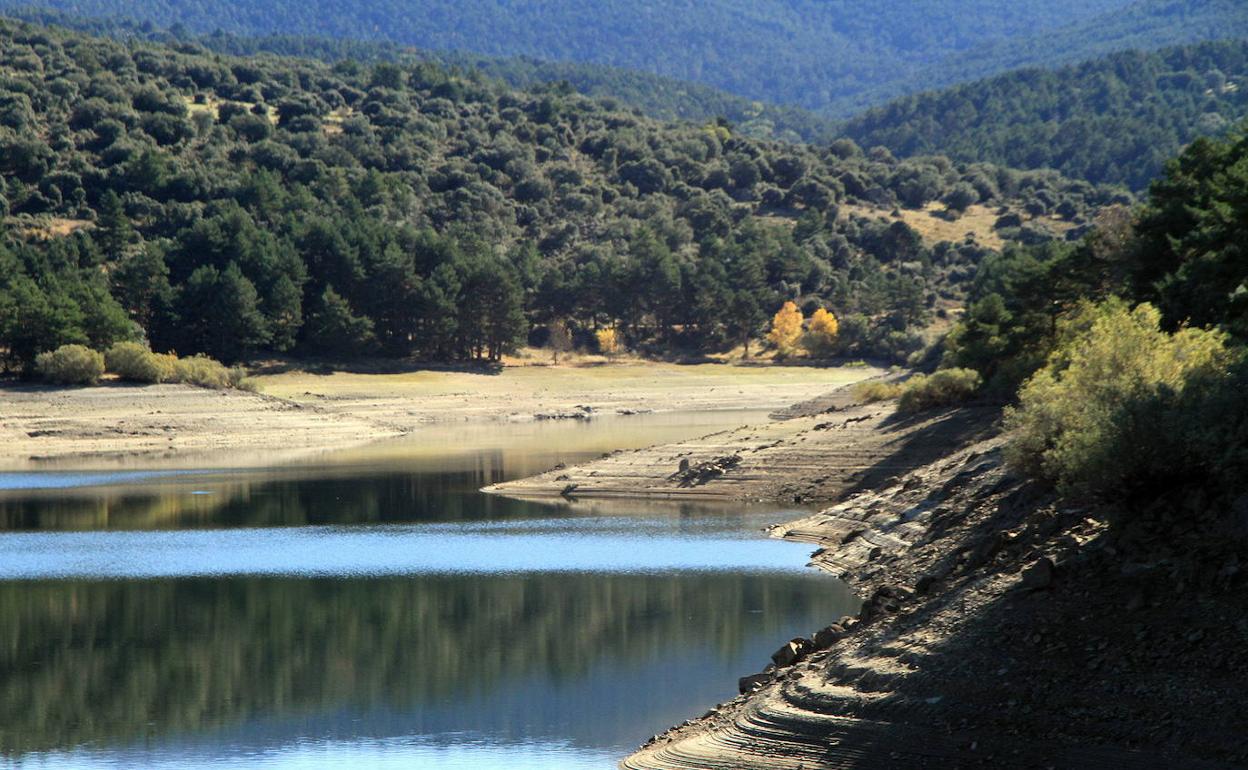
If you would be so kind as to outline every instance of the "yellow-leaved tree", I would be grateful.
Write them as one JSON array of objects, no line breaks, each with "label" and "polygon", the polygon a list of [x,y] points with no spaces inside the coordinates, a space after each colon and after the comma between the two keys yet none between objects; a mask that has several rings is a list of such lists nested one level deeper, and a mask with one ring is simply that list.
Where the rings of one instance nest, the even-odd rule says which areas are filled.
[{"label": "yellow-leaved tree", "polygon": [[780,355],[785,356],[790,355],[794,352],[802,334],[803,315],[794,302],[788,300],[773,318],[771,330],[767,334],[768,341],[776,348]]},{"label": "yellow-leaved tree", "polygon": [[609,357],[613,357],[619,352],[620,346],[619,337],[615,328],[611,327],[598,330],[595,334],[596,339],[600,353]]},{"label": "yellow-leaved tree", "polygon": [[802,345],[812,357],[822,358],[832,356],[836,349],[836,341],[839,330],[839,322],[834,314],[823,308],[819,308],[812,316],[808,324],[807,331],[802,340]]}]

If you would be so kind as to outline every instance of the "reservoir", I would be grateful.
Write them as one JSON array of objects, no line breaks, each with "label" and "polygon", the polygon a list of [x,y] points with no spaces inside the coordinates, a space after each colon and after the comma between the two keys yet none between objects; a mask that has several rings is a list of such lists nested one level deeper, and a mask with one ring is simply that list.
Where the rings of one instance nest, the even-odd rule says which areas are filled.
[{"label": "reservoir", "polygon": [[841,583],[804,567],[809,547],[765,539],[760,528],[800,514],[773,507],[635,502],[541,504],[483,495],[480,487],[623,450],[698,436],[767,417],[740,411],[602,417],[594,420],[434,426],[402,441],[309,457],[300,463],[257,469],[165,467],[141,459],[80,471],[67,466],[0,476],[0,764],[7,767],[324,768],[610,768],[652,734],[735,695],[737,677],[760,670],[779,643],[851,613],[858,604]]}]

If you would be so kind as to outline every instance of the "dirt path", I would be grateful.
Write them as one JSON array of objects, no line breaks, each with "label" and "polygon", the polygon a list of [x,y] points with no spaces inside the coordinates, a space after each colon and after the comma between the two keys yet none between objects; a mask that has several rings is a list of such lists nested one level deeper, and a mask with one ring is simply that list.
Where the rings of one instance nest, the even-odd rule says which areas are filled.
[{"label": "dirt path", "polygon": [[863,366],[834,369],[765,366],[640,364],[616,365],[506,368],[495,374],[466,371],[416,371],[393,374],[313,373],[294,371],[258,378],[262,394],[206,390],[178,385],[138,386],[110,382],[97,387],[64,389],[12,384],[0,385],[0,468],[79,467],[126,464],[248,467],[415,433],[432,424],[540,419],[585,419],[604,414],[693,410],[769,409],[812,397],[879,372]]}]

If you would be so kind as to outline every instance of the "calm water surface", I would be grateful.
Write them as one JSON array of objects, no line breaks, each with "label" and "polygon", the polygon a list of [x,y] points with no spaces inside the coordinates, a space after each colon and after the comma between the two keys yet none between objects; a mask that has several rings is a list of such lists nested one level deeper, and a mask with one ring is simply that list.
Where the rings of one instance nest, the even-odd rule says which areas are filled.
[{"label": "calm water surface", "polygon": [[704,434],[763,415],[709,414],[606,418],[590,422],[436,428],[413,439],[264,470],[126,468],[0,474],[0,763],[12,767],[513,768],[608,768],[653,733],[734,695],[737,676],[760,668],[778,643],[853,610],[856,603],[841,584],[803,568],[809,548],[762,539],[759,529],[792,511],[634,503],[553,506],[482,496],[480,486],[621,449]]}]

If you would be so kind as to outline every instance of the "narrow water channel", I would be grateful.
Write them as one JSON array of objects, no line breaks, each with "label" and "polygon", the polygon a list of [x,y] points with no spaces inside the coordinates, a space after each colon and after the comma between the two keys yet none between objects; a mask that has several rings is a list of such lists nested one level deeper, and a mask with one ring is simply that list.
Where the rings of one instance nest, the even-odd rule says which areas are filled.
[{"label": "narrow water channel", "polygon": [[479,487],[608,452],[699,435],[765,417],[738,412],[605,418],[590,422],[438,428],[404,442],[314,458],[301,465],[248,471],[144,468],[0,474],[0,765],[16,767],[315,768],[609,768],[649,735],[734,695],[737,676],[759,669],[779,642],[851,611],[856,603],[842,584],[804,568],[808,548],[764,539],[759,529],[794,513],[777,509],[633,503],[578,507],[512,501],[479,494]]}]

